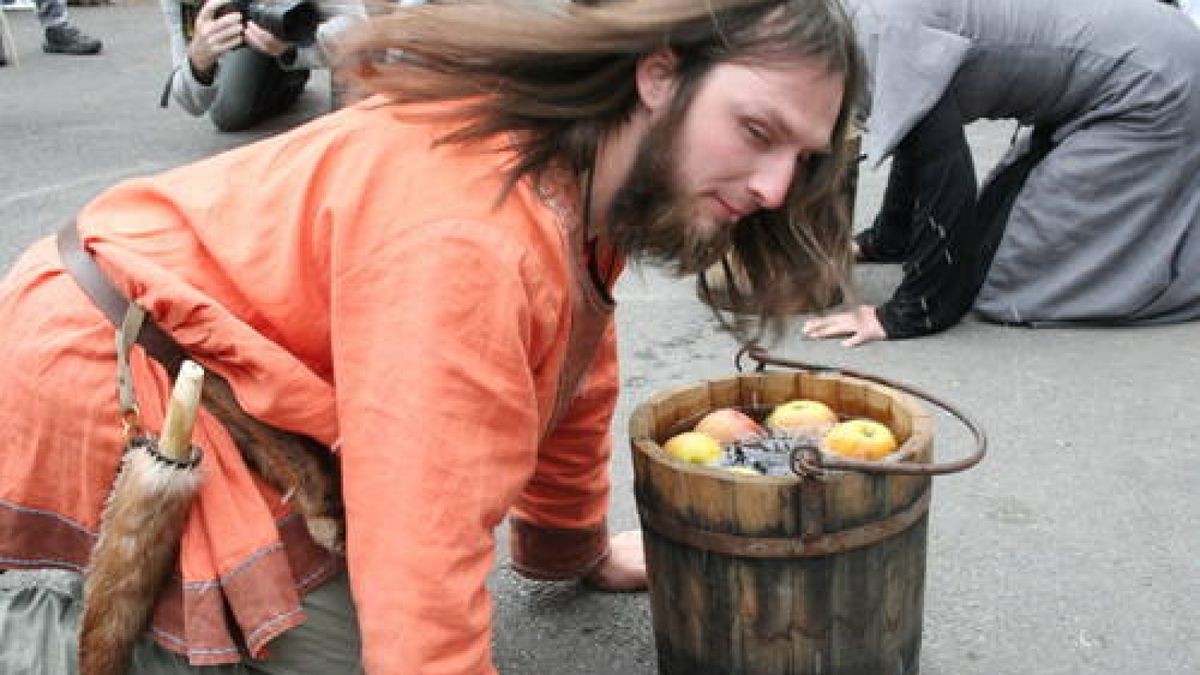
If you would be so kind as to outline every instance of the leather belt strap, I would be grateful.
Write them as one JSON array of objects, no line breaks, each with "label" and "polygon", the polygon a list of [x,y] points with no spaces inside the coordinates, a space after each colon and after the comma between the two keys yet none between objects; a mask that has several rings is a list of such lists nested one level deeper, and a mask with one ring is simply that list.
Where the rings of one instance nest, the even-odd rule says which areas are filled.
[{"label": "leather belt strap", "polygon": [[[90,299],[116,327],[121,327],[130,304],[129,300],[113,286],[82,243],[76,224],[71,222],[57,233],[57,247],[67,271]],[[150,317],[145,317],[135,340],[145,349],[147,353],[165,367],[172,379],[176,376],[181,365],[186,358],[186,352],[173,338],[154,323]]]},{"label": "leather belt strap", "polygon": [[[227,430],[248,464],[289,501],[305,519],[310,535],[317,544],[330,551],[343,551],[345,527],[340,486],[340,470],[337,460],[327,447],[306,435],[277,428],[256,419],[242,408],[228,382],[216,372],[211,370],[206,373],[202,403]],[[163,365],[173,380],[187,356],[185,349],[147,316],[138,318],[141,308],[127,299],[112,284],[83,245],[75,222],[57,232],[57,246],[67,272],[117,329],[117,352],[124,351],[135,338],[149,355]],[[123,401],[123,416],[128,412]]]}]

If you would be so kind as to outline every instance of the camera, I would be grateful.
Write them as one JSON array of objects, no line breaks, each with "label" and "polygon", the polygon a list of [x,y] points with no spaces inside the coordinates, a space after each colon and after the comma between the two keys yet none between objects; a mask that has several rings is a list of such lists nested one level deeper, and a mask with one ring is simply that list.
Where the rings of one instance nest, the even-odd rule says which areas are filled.
[{"label": "camera", "polygon": [[301,45],[310,45],[314,42],[320,21],[320,13],[315,3],[310,0],[232,0],[215,15],[219,16],[235,11],[241,13],[244,21],[252,21],[275,37],[286,42]]}]

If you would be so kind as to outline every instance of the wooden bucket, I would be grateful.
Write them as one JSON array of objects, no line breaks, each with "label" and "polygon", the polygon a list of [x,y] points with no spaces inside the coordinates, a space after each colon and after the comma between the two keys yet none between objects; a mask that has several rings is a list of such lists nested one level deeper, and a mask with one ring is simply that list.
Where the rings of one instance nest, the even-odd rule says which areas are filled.
[{"label": "wooden bucket", "polygon": [[887,386],[843,374],[808,372],[770,372],[719,379],[658,394],[635,409],[630,422],[637,499],[649,571],[653,621],[660,673],[674,675],[912,675],[918,672],[921,641],[927,522],[931,478],[927,475],[870,475],[847,471],[831,471],[809,476],[755,477],[681,462],[666,455],[660,446],[673,434],[691,427],[703,414],[720,407],[736,407],[761,421],[773,405],[799,398],[822,400],[845,418],[868,417],[891,427],[900,445],[884,462],[930,462],[932,458],[932,418],[914,398]]}]

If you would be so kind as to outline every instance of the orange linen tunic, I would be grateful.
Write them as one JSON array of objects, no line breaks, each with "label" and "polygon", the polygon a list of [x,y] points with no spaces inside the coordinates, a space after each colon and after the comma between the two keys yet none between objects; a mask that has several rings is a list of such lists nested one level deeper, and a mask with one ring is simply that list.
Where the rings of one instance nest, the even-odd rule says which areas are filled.
[{"label": "orange linen tunic", "polygon": [[[579,575],[606,554],[609,438],[617,378],[610,300],[586,272],[574,180],[523,180],[498,204],[507,151],[432,145],[445,128],[400,117],[397,107],[369,101],[279,136],[150,178],[127,181],[94,199],[78,218],[84,242],[120,290],[137,302],[203,365],[227,377],[247,411],[265,422],[310,436],[334,448],[341,460],[348,534],[346,559],[369,673],[490,673],[491,608],[484,582],[494,558],[493,527],[511,515],[514,565],[525,574],[552,579]],[[66,274],[50,239],[30,248],[0,285],[0,529],[0,566],[82,568],[92,544],[122,448],[117,418],[113,329]],[[179,573],[157,603],[151,635],[198,665],[266,655],[269,640],[304,620],[299,597],[338,571],[344,561],[311,542],[300,519],[247,467],[222,426],[203,413],[194,439],[203,449],[203,484],[184,532]],[[169,387],[162,370],[136,349],[134,380],[148,428],[158,428]]]}]

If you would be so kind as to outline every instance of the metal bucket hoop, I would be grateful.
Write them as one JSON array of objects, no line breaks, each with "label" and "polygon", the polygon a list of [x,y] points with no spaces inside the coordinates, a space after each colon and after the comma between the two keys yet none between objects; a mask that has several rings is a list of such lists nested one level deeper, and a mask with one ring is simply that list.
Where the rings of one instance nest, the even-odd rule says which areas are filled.
[{"label": "metal bucket hoop", "polygon": [[958,407],[912,385],[851,369],[834,367],[785,359],[773,356],[760,346],[751,344],[740,349],[734,357],[734,364],[738,372],[746,372],[743,361],[747,357],[755,362],[754,372],[765,372],[768,365],[808,372],[847,376],[869,381],[902,391],[943,410],[961,422],[972,433],[975,450],[965,457],[954,461],[930,463],[912,462],[886,462],[828,458],[817,452],[805,452],[803,447],[792,453],[792,469],[799,475],[817,475],[826,470],[843,470],[871,474],[916,475],[940,475],[961,472],[978,464],[986,455],[988,443],[986,433],[976,420]]}]

